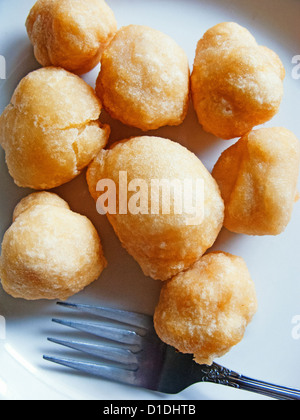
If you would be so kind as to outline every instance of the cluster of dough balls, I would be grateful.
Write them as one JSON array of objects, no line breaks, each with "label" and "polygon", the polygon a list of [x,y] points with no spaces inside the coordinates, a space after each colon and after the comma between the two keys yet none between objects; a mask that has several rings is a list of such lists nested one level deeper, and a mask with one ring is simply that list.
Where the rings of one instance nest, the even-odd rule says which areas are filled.
[{"label": "cluster of dough balls", "polygon": [[[117,202],[118,207],[121,199],[119,192],[120,185],[119,176],[120,172],[126,172],[128,187],[129,191],[126,200],[126,208],[123,214],[113,208],[107,212],[107,216],[122,244],[127,250],[138,262],[147,276],[164,281],[189,267],[203,255],[214,243],[223,225],[224,213],[224,204],[217,184],[198,158],[191,152],[177,143],[167,139],[143,136],[129,139],[115,144],[111,149],[101,151],[96,159],[90,164],[87,174],[88,185],[92,195],[96,201],[102,196],[97,187],[98,181],[104,179],[112,180],[116,186]],[[185,180],[201,180],[203,187],[198,189],[193,185],[191,193],[193,203],[203,203],[203,216],[194,223],[193,218],[185,208],[176,209],[176,196],[183,194]],[[180,181],[170,191],[170,207],[164,212],[162,208],[154,215],[153,207],[158,201],[162,205],[166,192],[162,190],[159,197],[153,194],[153,180],[159,180]],[[147,197],[140,197],[140,202],[146,202],[147,206],[136,214],[131,211],[128,204],[136,193],[135,188],[130,189],[130,183],[135,180],[143,180],[147,187],[139,192]],[[120,189],[124,194],[124,188]]]},{"label": "cluster of dough balls", "polygon": [[98,278],[107,264],[103,253],[99,235],[89,219],[71,211],[67,203],[55,194],[48,192],[36,192],[24,198],[16,207],[13,217],[13,223],[4,236],[0,261],[0,275],[4,290],[15,298],[22,298],[27,300],[50,299],[57,299],[64,300],[79,292]]},{"label": "cluster of dough balls", "polygon": [[160,339],[183,353],[193,354],[196,363],[211,365],[215,359],[222,356],[243,339],[246,328],[257,311],[257,302],[255,286],[251,278],[247,267],[243,259],[226,253],[218,252],[207,254],[188,270],[179,274],[164,284],[161,291],[160,299],[155,311],[154,320],[155,329]]},{"label": "cluster of dough balls", "polygon": [[87,73],[99,64],[101,56],[105,48],[117,31],[117,23],[113,12],[103,0],[38,0],[31,10],[26,22],[26,26],[29,38],[34,47],[34,53],[37,60],[42,66],[53,66],[65,68],[67,70],[79,74]]},{"label": "cluster of dough balls", "polygon": [[282,233],[290,221],[294,205],[298,198],[297,186],[300,163],[300,146],[299,141],[293,133],[284,128],[263,128],[249,132],[222,154],[214,168],[213,175],[219,185],[225,204],[225,217],[224,226],[232,232],[253,235],[277,235]]},{"label": "cluster of dough balls", "polygon": [[[257,308],[255,287],[243,258],[220,252],[203,255],[214,244],[223,225],[234,232],[257,235],[280,234],[288,224],[297,195],[297,183],[300,161],[300,143],[290,131],[280,128],[250,131],[256,126],[270,120],[278,111],[283,95],[284,68],[276,53],[258,44],[248,30],[235,23],[222,23],[208,30],[198,44],[191,76],[187,55],[176,42],[164,33],[142,25],[129,25],[118,30],[114,14],[103,0],[38,0],[29,13],[26,26],[36,59],[44,68],[31,73],[20,82],[9,104],[0,118],[0,143],[4,149],[9,172],[18,186],[41,190],[51,189],[70,181],[88,166],[87,181],[91,195],[104,211],[103,194],[107,201],[116,200],[106,209],[108,218],[122,244],[140,265],[145,275],[164,282],[154,318],[155,329],[162,340],[184,353],[193,353],[197,363],[210,364],[240,342]],[[13,223],[4,236],[0,261],[0,275],[4,290],[14,297],[28,299],[65,299],[79,291],[99,277],[106,265],[99,236],[91,222],[85,217],[71,211],[67,203],[56,195],[45,191],[32,194],[21,201],[14,211]],[[181,124],[187,115],[190,93],[198,119],[205,130],[223,139],[242,138],[222,154],[211,175],[195,155],[179,144],[167,139],[145,136],[126,139],[105,150],[111,128],[99,122],[102,105],[111,117],[127,125],[146,131]],[[182,188],[186,180],[202,181],[203,189],[193,189],[191,200],[202,208],[201,217],[195,219],[184,207],[178,212],[178,199],[183,197]],[[169,182],[169,212],[162,212],[163,186],[153,194],[153,180]],[[100,64],[101,68],[94,90],[78,77]],[[105,186],[98,181],[106,181],[113,191],[104,193]],[[119,175],[126,174],[125,186]],[[128,209],[133,202],[135,211]]]},{"label": "cluster of dough balls", "polygon": [[235,23],[227,22],[219,24],[208,30],[198,44],[191,79],[191,87],[194,106],[200,123],[205,130],[223,139],[230,139],[243,136],[254,127],[270,120],[278,111],[283,95],[283,80],[285,76],[285,70],[282,63],[276,53],[266,47],[258,45],[255,39],[248,30]]},{"label": "cluster of dough balls", "polygon": [[9,104],[4,111],[0,118],[0,143],[4,150],[9,171],[16,184],[21,187],[26,187],[38,190],[52,189],[72,180],[93,160],[98,153],[107,143],[110,132],[108,125],[102,126],[99,121],[101,110],[101,104],[93,89],[79,77],[61,68],[47,67],[32,72],[22,79],[15,91]]},{"label": "cluster of dough balls", "polygon": [[188,59],[185,53],[172,38],[157,30],[141,25],[130,25],[120,29],[103,54],[101,61],[101,70],[96,85],[96,92],[100,98],[106,111],[114,118],[127,125],[136,127],[144,131],[152,130],[167,125],[178,125],[182,123],[187,113],[189,101],[190,75]]}]

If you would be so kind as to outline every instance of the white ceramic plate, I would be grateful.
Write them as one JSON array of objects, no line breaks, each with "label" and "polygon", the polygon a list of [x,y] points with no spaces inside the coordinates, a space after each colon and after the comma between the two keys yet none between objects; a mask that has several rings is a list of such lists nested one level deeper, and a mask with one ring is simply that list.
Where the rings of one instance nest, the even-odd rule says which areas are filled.
[{"label": "white ceramic plate", "polygon": [[[300,366],[299,361],[300,341],[296,322],[300,313],[299,251],[300,203],[295,208],[291,223],[281,236],[259,238],[231,234],[224,229],[213,249],[227,251],[241,256],[246,260],[257,287],[259,310],[247,331],[244,341],[218,362],[247,375],[288,386],[300,388]],[[267,126],[286,126],[300,138],[299,107],[300,82],[293,57],[300,54],[299,29],[300,0],[109,0],[109,4],[114,11],[120,26],[132,23],[149,25],[172,36],[185,50],[192,66],[197,42],[208,28],[223,21],[234,21],[248,28],[259,42],[275,50],[280,56],[286,68],[285,93],[280,112]],[[58,350],[45,340],[47,336],[62,333],[61,329],[52,325],[51,318],[59,313],[54,302],[28,302],[13,299],[0,290],[0,315],[6,319],[6,339],[0,338],[0,398],[5,399],[117,399],[125,400],[144,399],[166,400],[173,398],[104,381],[94,378],[88,378],[50,364],[41,358],[44,353],[53,354]],[[71,183],[54,190],[69,202],[73,210],[88,215],[99,230],[109,265],[101,279],[70,300],[87,303],[97,303],[152,314],[159,295],[161,284],[144,277],[139,267],[121,247],[106,219],[98,215],[94,203],[88,194],[84,174]],[[0,0],[0,55],[6,58],[6,80],[0,80],[0,113],[8,103],[13,91],[21,78],[38,67],[25,31],[24,22],[35,0]],[[163,128],[151,133],[172,139],[181,143],[197,154],[210,171],[223,150],[233,143],[219,140],[203,132],[196,119],[194,112],[191,108],[187,118],[182,126],[175,128]],[[5,164],[4,153],[0,150],[0,234],[1,238],[11,222],[13,208],[29,191],[16,187],[9,175]],[[247,399],[260,398],[253,394],[226,388],[220,385],[198,384],[181,393],[175,399]],[[102,118],[112,125],[111,142],[140,133],[138,130],[128,128],[110,120],[104,113]],[[83,78],[94,86],[99,67]]]}]

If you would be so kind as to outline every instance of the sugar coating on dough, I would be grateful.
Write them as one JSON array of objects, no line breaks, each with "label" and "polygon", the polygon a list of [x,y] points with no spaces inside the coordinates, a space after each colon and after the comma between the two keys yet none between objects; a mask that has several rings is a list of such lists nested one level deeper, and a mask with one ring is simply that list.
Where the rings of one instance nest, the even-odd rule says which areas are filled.
[{"label": "sugar coating on dough", "polygon": [[14,222],[4,235],[0,260],[0,275],[3,288],[11,296],[28,300],[51,299],[59,299],[64,300],[80,291],[98,278],[107,264],[103,252],[99,235],[89,219],[71,211],[66,203],[54,194],[50,193],[39,192],[29,196],[22,200],[16,209]]},{"label": "sugar coating on dough", "polygon": [[193,354],[197,363],[211,365],[215,359],[221,357],[229,351],[243,339],[247,325],[249,324],[257,310],[257,301],[255,287],[247,267],[243,259],[223,252],[217,252],[204,255],[191,269],[179,274],[163,285],[159,301],[155,310],[154,325],[158,336],[166,343],[176,348],[179,352]]},{"label": "sugar coating on dough", "polygon": [[145,131],[155,129],[167,125],[180,125],[185,118],[188,108],[190,81],[189,63],[185,53],[173,39],[161,32],[143,25],[130,25],[120,29],[108,47],[104,52],[101,61],[101,70],[96,85],[96,92],[100,98],[105,108],[111,116],[127,125],[136,127]]},{"label": "sugar coating on dough", "polygon": [[[223,225],[224,207],[217,184],[198,158],[184,147],[170,140],[161,138],[144,136],[129,139],[116,144],[111,149],[102,151],[89,167],[87,173],[87,180],[91,194],[96,202],[102,192],[97,191],[97,183],[103,179],[110,179],[116,184],[117,202],[117,214],[107,213],[108,218],[121,242],[128,252],[134,257],[141,267],[145,275],[155,279],[164,281],[190,266],[202,256],[215,241]],[[201,179],[204,184],[204,218],[200,224],[189,225],[186,213],[176,214],[174,203],[174,198],[180,189],[176,187],[171,193],[170,205],[170,214],[163,214],[161,207],[158,214],[152,214],[152,204],[162,203],[162,194],[158,198],[152,195],[151,181],[156,180],[160,181],[165,179],[170,181],[178,180],[182,182],[186,179],[193,180]],[[128,187],[132,180],[143,180],[148,188],[147,199],[147,213],[132,214],[128,209],[125,214],[120,214],[118,204],[120,200],[119,189],[119,173],[126,170]],[[135,192],[128,192],[126,204],[130,202]],[[193,188],[193,198],[196,203],[196,188]]]},{"label": "sugar coating on dough", "polygon": [[300,142],[291,131],[284,128],[275,127],[254,130],[242,138],[222,154],[215,166],[213,174],[220,188],[225,204],[225,218],[224,225],[229,231],[251,235],[278,235],[284,231],[291,219],[295,202],[298,198],[297,187],[300,163]]},{"label": "sugar coating on dough", "polygon": [[6,153],[6,160],[9,171],[16,184],[21,187],[27,187],[38,190],[50,189],[61,185],[75,178],[90,162],[106,144],[110,133],[109,125],[102,126],[99,121],[101,110],[101,104],[92,88],[79,77],[60,68],[50,67],[34,71],[21,80],[12,97],[11,102],[6,108],[0,118],[0,143]]},{"label": "sugar coating on dough", "polygon": [[105,48],[113,37],[117,30],[117,23],[113,12],[104,0],[38,0],[31,10],[27,18],[26,23],[27,32],[30,40],[34,48],[34,53],[37,60],[42,66],[55,66],[64,68],[69,71],[79,74],[87,73],[99,64],[101,56]]},{"label": "sugar coating on dough", "polygon": [[285,70],[281,61],[276,53],[266,47],[258,45],[255,39],[248,30],[235,23],[228,22],[217,25],[207,31],[197,46],[193,70],[191,78],[191,87],[194,106],[200,123],[205,130],[223,139],[230,139],[243,136],[254,127],[268,121],[278,112],[283,95],[283,82],[285,75]]}]

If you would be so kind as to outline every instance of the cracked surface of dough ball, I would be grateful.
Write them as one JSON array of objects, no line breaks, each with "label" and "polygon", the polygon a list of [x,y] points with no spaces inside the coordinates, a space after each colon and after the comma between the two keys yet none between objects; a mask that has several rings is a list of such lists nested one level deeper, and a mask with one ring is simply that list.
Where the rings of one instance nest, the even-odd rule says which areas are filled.
[{"label": "cracked surface of dough ball", "polygon": [[67,70],[79,74],[87,73],[99,64],[103,51],[113,37],[117,30],[117,23],[113,12],[103,0],[38,0],[31,10],[26,21],[26,26],[29,38],[34,48],[34,53],[37,60],[42,66],[53,66],[65,68]]},{"label": "cracked surface of dough ball", "polygon": [[53,193],[45,192],[38,192],[25,197],[18,205],[15,210],[13,223],[4,236],[0,261],[0,275],[3,288],[11,296],[28,300],[50,299],[57,299],[64,300],[76,294],[98,278],[107,264],[103,252],[99,235],[89,219],[71,211],[67,203]]},{"label": "cracked surface of dough ball", "polygon": [[297,186],[300,162],[300,142],[292,132],[284,128],[275,127],[254,130],[242,138],[222,154],[215,166],[213,174],[220,188],[225,204],[225,217],[224,226],[232,232],[253,235],[278,235],[284,231],[291,219],[295,202],[298,198]]},{"label": "cracked surface of dough ball", "polygon": [[99,121],[101,110],[101,104],[91,87],[84,82],[81,78],[60,68],[49,67],[40,69],[31,73],[21,80],[14,93],[10,103],[6,108],[0,118],[0,143],[4,150],[9,171],[16,184],[21,187],[27,187],[38,190],[52,189],[72,180],[91,162],[102,148],[106,146],[110,131],[109,125],[102,126]]},{"label": "cracked surface of dough ball", "polygon": [[[101,192],[97,191],[97,185],[99,181],[105,179],[112,180],[116,186],[117,202],[116,209],[109,209],[107,216],[121,242],[130,255],[134,257],[141,267],[145,275],[155,279],[164,281],[181,271],[189,267],[205,253],[207,249],[213,245],[223,225],[224,207],[217,184],[198,158],[184,147],[170,140],[156,137],[142,136],[117,143],[109,150],[103,150],[89,167],[87,174],[88,183],[91,194],[97,202],[101,196]],[[185,179],[193,182],[191,196],[195,212],[186,209],[183,195]],[[152,182],[163,182],[169,180],[170,190],[162,188],[158,191]],[[126,186],[120,180],[120,173],[126,173]],[[201,211],[200,218],[195,222],[196,209]],[[196,184],[197,180],[203,183],[203,188],[197,189]],[[180,206],[176,207],[178,198],[182,200]],[[173,189],[170,183],[176,181]],[[168,204],[164,210],[163,203]]]},{"label": "cracked surface of dough ball", "polygon": [[190,81],[189,63],[186,54],[173,39],[161,32],[145,26],[137,25],[130,25],[120,29],[104,53],[101,60],[101,70],[96,85],[96,91],[108,113],[114,118],[127,125],[136,127],[146,131],[168,125],[175,126],[182,123],[187,113],[188,108]]},{"label": "cracked surface of dough ball", "polygon": [[281,61],[276,53],[264,46],[259,46],[248,30],[235,23],[228,22],[219,24],[208,30],[198,44],[191,79],[191,87],[194,106],[200,123],[205,130],[223,139],[230,139],[243,136],[254,127],[268,121],[278,112],[283,95],[283,82],[285,75],[285,70]]},{"label": "cracked surface of dough ball", "polygon": [[211,365],[215,359],[224,355],[228,352],[243,339],[246,328],[257,311],[257,301],[255,287],[247,267],[243,259],[223,252],[216,252],[205,255],[190,269],[178,275],[164,284],[161,293],[154,317],[154,323],[156,331],[161,340],[183,353],[193,354],[196,363]]}]

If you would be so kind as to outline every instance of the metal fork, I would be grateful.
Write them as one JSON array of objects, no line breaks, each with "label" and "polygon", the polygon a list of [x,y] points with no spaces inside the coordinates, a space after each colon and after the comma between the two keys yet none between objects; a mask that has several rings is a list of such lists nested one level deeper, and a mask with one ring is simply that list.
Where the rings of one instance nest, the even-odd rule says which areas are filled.
[{"label": "metal fork", "polygon": [[[105,339],[105,343],[94,343],[84,340],[78,341],[47,338],[52,342],[96,357],[101,363],[96,363],[92,360],[87,361],[57,357],[43,356],[44,359],[85,373],[98,376],[105,379],[166,394],[177,394],[195,383],[204,382],[214,383],[252,392],[280,400],[300,400],[300,390],[292,389],[249,378],[215,363],[211,366],[195,364],[191,355],[184,355],[162,342],[155,333],[152,316],[108,308],[74,303],[58,302],[59,305],[77,312],[93,315],[101,318],[98,322],[54,319],[53,322]],[[110,320],[114,324],[105,325],[104,320]]]}]

